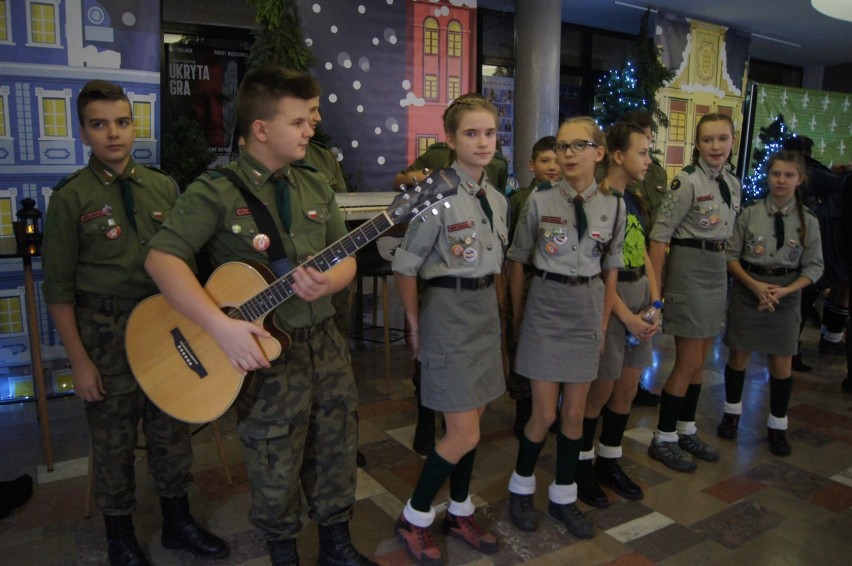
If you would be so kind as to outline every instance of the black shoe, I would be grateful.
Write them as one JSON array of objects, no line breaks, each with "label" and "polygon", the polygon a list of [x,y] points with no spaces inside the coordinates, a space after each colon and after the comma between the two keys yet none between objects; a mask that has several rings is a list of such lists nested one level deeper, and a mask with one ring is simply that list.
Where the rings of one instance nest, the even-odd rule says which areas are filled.
[{"label": "black shoe", "polygon": [[718,437],[725,439],[734,440],[737,438],[738,432],[738,424],[740,419],[740,415],[733,414],[725,412],[721,421],[717,426],[716,432]]},{"label": "black shoe", "polygon": [[768,428],[768,432],[767,439],[771,453],[777,456],[789,456],[792,450],[789,442],[786,436],[786,430]]},{"label": "black shoe", "polygon": [[526,532],[531,532],[537,530],[537,525],[536,512],[534,506],[534,496],[531,494],[527,495],[523,495],[510,492],[509,495],[510,517],[513,524],[519,529]]},{"label": "black shoe", "polygon": [[577,497],[585,503],[593,507],[600,508],[605,508],[610,504],[609,499],[600,486],[595,475],[592,460],[580,460],[578,464],[575,479],[577,487]]},{"label": "black shoe", "polygon": [[659,461],[671,469],[680,472],[692,472],[696,469],[697,465],[689,454],[680,447],[678,442],[663,442],[652,439],[648,448],[648,454],[651,458]]},{"label": "black shoe", "polygon": [[435,412],[431,409],[418,404],[418,417],[412,447],[417,454],[425,456],[432,452],[435,446]]},{"label": "black shoe", "polygon": [[271,566],[299,566],[299,557],[295,539],[287,539],[285,540],[271,541],[267,542],[267,548],[270,554]]},{"label": "black shoe", "polygon": [[580,539],[588,539],[593,537],[594,533],[594,528],[592,522],[577,508],[575,503],[563,504],[557,504],[551,501],[548,503],[548,514],[555,519],[562,523],[571,534]]},{"label": "black shoe", "polygon": [[150,566],[150,562],[136,539],[131,515],[121,516],[104,516],[108,546],[108,558],[110,566]]},{"label": "black shoe", "polygon": [[845,345],[843,341],[835,342],[830,342],[824,338],[820,338],[818,345],[818,350],[820,353],[840,355],[845,355],[846,351]]},{"label": "black shoe", "polygon": [[319,524],[318,528],[320,552],[318,559],[318,566],[378,566],[373,561],[359,553],[352,544],[347,521],[325,526]]},{"label": "black shoe", "polygon": [[651,392],[645,388],[641,382],[638,385],[637,392],[633,400],[633,404],[636,405],[651,407],[655,407],[659,405],[661,396]]},{"label": "black shoe", "polygon": [[519,440],[523,437],[525,426],[531,417],[532,405],[532,399],[518,399],[516,402],[516,413],[513,428],[515,437]]},{"label": "black shoe", "polygon": [[797,354],[792,357],[792,368],[794,371],[806,373],[806,372],[810,372],[813,368],[812,366],[804,363],[801,354]]},{"label": "black shoe", "polygon": [[721,455],[716,448],[706,443],[699,437],[697,433],[687,435],[685,434],[678,434],[678,446],[683,450],[689,453],[696,458],[710,462],[718,461]]},{"label": "black shoe", "polygon": [[846,393],[852,393],[852,376],[848,375],[847,376],[841,383],[842,390]]},{"label": "black shoe", "polygon": [[605,458],[597,455],[594,465],[595,476],[600,483],[611,488],[626,499],[633,500],[639,500],[643,499],[644,495],[642,488],[629,478],[620,466],[619,459],[615,458]]},{"label": "black shoe", "polygon": [[7,516],[11,513],[12,509],[22,506],[30,499],[33,489],[33,479],[29,474],[24,474],[13,480],[0,482],[0,518]]},{"label": "black shoe", "polygon": [[161,543],[164,548],[175,550],[179,549],[188,550],[199,558],[212,559],[226,558],[230,551],[229,545],[224,540],[203,528],[198,524],[189,512],[188,498],[185,496],[172,498],[160,497],[163,520]]}]

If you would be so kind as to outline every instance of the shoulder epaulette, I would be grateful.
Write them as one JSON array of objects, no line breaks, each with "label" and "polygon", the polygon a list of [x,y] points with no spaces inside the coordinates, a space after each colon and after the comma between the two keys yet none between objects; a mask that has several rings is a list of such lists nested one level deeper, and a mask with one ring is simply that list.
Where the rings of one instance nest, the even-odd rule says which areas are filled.
[{"label": "shoulder epaulette", "polygon": [[554,186],[552,182],[548,180],[547,180],[538,184],[535,188],[537,190],[548,190],[552,188]]},{"label": "shoulder epaulette", "polygon": [[431,145],[430,145],[428,149],[445,149],[449,147],[446,142],[437,142]]},{"label": "shoulder epaulette", "polygon": [[57,191],[79,174],[81,170],[79,170],[63,178],[53,187],[53,191]]},{"label": "shoulder epaulette", "polygon": [[696,171],[695,166],[690,164],[686,166],[681,170],[688,174],[692,174]]},{"label": "shoulder epaulette", "polygon": [[310,143],[324,149],[330,149],[327,145],[320,141],[313,138],[310,138],[309,143]]},{"label": "shoulder epaulette", "polygon": [[804,205],[802,205],[802,210],[803,208],[804,212],[816,218],[817,218],[817,214],[812,210],[808,207]]},{"label": "shoulder epaulette", "polygon": [[611,194],[612,194],[618,198],[623,198],[623,196],[624,196],[622,192],[616,189],[611,188],[610,190]]},{"label": "shoulder epaulette", "polygon": [[163,175],[170,177],[170,175],[161,169],[152,165],[142,164],[145,168]]},{"label": "shoulder epaulette", "polygon": [[742,207],[743,209],[748,208],[753,206],[759,202],[758,200],[753,200],[749,202],[742,205]]},{"label": "shoulder epaulette", "polygon": [[224,174],[220,171],[216,169],[209,169],[203,172],[203,174],[208,176],[210,179],[214,180],[219,178],[224,177]]},{"label": "shoulder epaulette", "polygon": [[311,165],[306,163],[303,161],[298,161],[300,162],[295,162],[291,164],[291,166],[296,167],[310,171],[319,173],[320,171],[316,168]]}]

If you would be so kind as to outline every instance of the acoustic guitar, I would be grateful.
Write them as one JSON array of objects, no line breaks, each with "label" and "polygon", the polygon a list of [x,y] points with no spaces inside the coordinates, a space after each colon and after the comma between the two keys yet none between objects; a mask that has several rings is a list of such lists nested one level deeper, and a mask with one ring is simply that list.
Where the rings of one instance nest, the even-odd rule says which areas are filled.
[{"label": "acoustic guitar", "polygon": [[[247,374],[233,367],[218,343],[200,326],[174,309],[162,294],[158,294],[141,301],[130,314],[126,332],[126,350],[132,372],[148,398],[171,417],[190,423],[207,423],[219,417],[231,406],[241,389]],[[292,271],[278,278],[265,266],[230,261],[218,267],[204,286],[206,293],[230,318],[252,322],[263,327],[273,335],[269,338],[257,338],[266,358],[273,361],[290,347],[290,337],[274,325],[271,314],[276,308],[294,295]],[[389,207],[302,264],[324,272],[380,236],[394,225],[410,221],[430,209],[436,215],[435,205],[456,193],[460,178],[453,169],[447,168],[434,171],[418,185],[397,195]]]}]

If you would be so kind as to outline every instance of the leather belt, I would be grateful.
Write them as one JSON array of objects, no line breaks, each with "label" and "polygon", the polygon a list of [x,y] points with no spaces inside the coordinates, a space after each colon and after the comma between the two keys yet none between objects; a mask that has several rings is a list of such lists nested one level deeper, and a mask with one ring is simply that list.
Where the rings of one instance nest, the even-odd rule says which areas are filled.
[{"label": "leather belt", "polygon": [[726,243],[725,241],[719,241],[705,240],[693,238],[672,238],[669,244],[679,246],[690,247],[715,252],[720,252],[725,251]]},{"label": "leather belt", "polygon": [[292,342],[303,342],[308,340],[326,330],[329,323],[333,323],[333,316],[326,319],[311,326],[296,328],[286,332],[290,337]]},{"label": "leather belt", "polygon": [[783,276],[792,273],[799,273],[801,269],[795,268],[781,267],[773,268],[769,268],[754,264],[741,260],[740,263],[747,272],[762,276]]},{"label": "leather belt", "polygon": [[644,265],[638,268],[627,270],[618,270],[618,282],[635,282],[641,279],[646,273],[646,269]]},{"label": "leather belt", "polygon": [[597,275],[589,277],[585,276],[571,276],[547,272],[540,269],[535,269],[535,275],[551,281],[574,286],[587,283],[599,276]]},{"label": "leather belt", "polygon": [[110,296],[93,295],[86,293],[77,293],[75,297],[75,303],[78,307],[99,311],[104,313],[121,314],[128,314],[143,298],[135,299]]},{"label": "leather belt", "polygon": [[469,278],[445,276],[433,278],[425,281],[428,286],[452,289],[475,290],[481,290],[489,287],[494,284],[494,275],[490,274],[483,277],[477,278]]}]

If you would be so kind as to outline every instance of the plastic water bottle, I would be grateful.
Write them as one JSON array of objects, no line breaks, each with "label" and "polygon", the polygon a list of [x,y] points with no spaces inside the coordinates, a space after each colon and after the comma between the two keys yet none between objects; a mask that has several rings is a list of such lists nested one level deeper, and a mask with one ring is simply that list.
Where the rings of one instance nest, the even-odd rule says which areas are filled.
[{"label": "plastic water bottle", "polygon": [[[653,324],[658,312],[659,312],[663,305],[660,300],[655,301],[642,312],[641,317],[643,321]],[[627,350],[631,350],[640,344],[641,340],[630,332],[626,330],[625,347]]]}]

